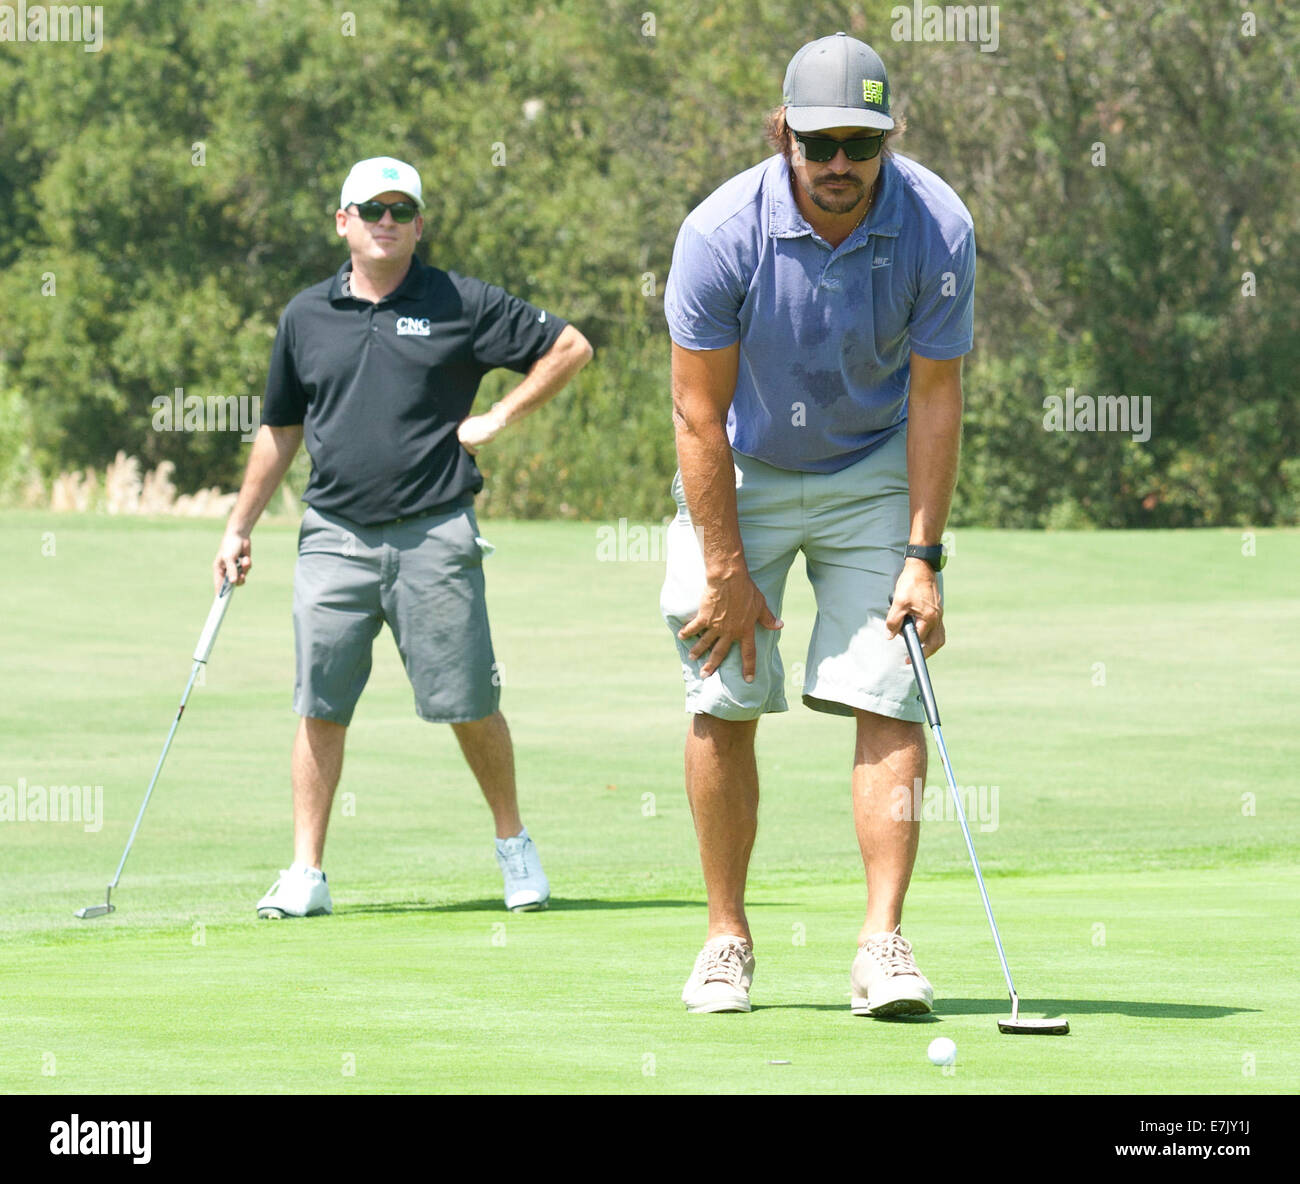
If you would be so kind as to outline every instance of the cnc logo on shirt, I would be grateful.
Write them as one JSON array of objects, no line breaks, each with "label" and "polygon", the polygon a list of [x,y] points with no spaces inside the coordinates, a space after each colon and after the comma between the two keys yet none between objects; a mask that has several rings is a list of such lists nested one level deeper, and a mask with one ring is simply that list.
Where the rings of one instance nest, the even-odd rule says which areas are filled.
[{"label": "cnc logo on shirt", "polygon": [[425,318],[399,317],[396,322],[396,335],[415,335],[429,337],[431,330],[431,319]]}]

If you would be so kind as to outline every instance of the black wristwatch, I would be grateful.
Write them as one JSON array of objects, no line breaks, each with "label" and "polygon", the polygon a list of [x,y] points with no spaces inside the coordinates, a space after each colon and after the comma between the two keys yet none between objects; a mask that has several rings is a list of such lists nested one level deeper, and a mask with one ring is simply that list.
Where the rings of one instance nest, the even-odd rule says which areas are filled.
[{"label": "black wristwatch", "polygon": [[941,545],[924,546],[908,544],[905,549],[905,559],[910,558],[920,559],[927,563],[937,572],[944,568],[947,556],[945,548]]}]

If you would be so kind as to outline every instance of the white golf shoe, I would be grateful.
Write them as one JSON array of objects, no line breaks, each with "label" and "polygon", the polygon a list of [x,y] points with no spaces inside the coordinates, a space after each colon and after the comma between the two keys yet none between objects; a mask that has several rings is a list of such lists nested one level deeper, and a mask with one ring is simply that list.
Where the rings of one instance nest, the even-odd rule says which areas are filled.
[{"label": "white golf shoe", "polygon": [[505,906],[515,912],[542,910],[548,906],[550,893],[549,882],[542,868],[536,846],[525,828],[519,835],[508,839],[495,839],[496,857],[503,875]]},{"label": "white golf shoe", "polygon": [[290,868],[281,871],[276,881],[257,904],[257,916],[263,919],[279,919],[332,914],[332,903],[326,877],[322,871],[294,862]]},{"label": "white golf shoe", "polygon": [[694,968],[683,989],[682,1000],[689,1013],[696,1014],[727,1012],[751,1012],[750,994],[755,965],[751,945],[739,936],[723,935],[709,940],[698,955]]},{"label": "white golf shoe", "polygon": [[910,943],[902,938],[897,926],[892,932],[882,932],[871,936],[860,946],[851,969],[851,1011],[854,1016],[888,1017],[925,1014],[932,1010],[933,987],[917,968]]}]

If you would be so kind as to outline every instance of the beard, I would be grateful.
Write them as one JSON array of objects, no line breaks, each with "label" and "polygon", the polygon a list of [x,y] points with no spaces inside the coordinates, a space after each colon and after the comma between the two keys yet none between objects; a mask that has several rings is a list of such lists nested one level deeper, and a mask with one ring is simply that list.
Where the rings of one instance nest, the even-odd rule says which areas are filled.
[{"label": "beard", "polygon": [[845,182],[842,189],[827,189],[821,183],[832,178],[824,177],[814,181],[806,190],[811,200],[820,208],[831,214],[845,214],[851,212],[865,197],[865,187],[853,177],[833,178]]}]

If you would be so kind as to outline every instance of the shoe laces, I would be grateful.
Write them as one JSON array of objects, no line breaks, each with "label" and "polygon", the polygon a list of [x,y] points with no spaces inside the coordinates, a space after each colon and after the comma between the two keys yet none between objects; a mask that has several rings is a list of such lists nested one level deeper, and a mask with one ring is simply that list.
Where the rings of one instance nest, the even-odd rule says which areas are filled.
[{"label": "shoe laces", "polygon": [[739,985],[743,976],[747,950],[743,944],[735,940],[706,945],[702,953],[703,964],[700,970],[701,982],[723,981],[734,985]]},{"label": "shoe laces", "polygon": [[281,869],[279,876],[266,895],[270,896],[274,896],[280,891],[285,881],[290,875],[290,871],[286,869]]},{"label": "shoe laces", "polygon": [[[314,884],[316,882],[314,877],[310,875],[308,871],[300,869],[291,868],[280,870],[278,878],[266,895],[271,896],[278,894],[290,878],[296,877],[309,880]],[[325,877],[322,872],[320,882],[325,882]]]},{"label": "shoe laces", "polygon": [[884,936],[869,938],[865,946],[881,965],[887,975],[914,974],[918,972],[913,956],[911,944],[896,929]]},{"label": "shoe laces", "polygon": [[526,851],[528,844],[528,840],[508,840],[501,850],[505,863],[510,874],[518,878],[527,878],[529,874],[526,857]]}]

